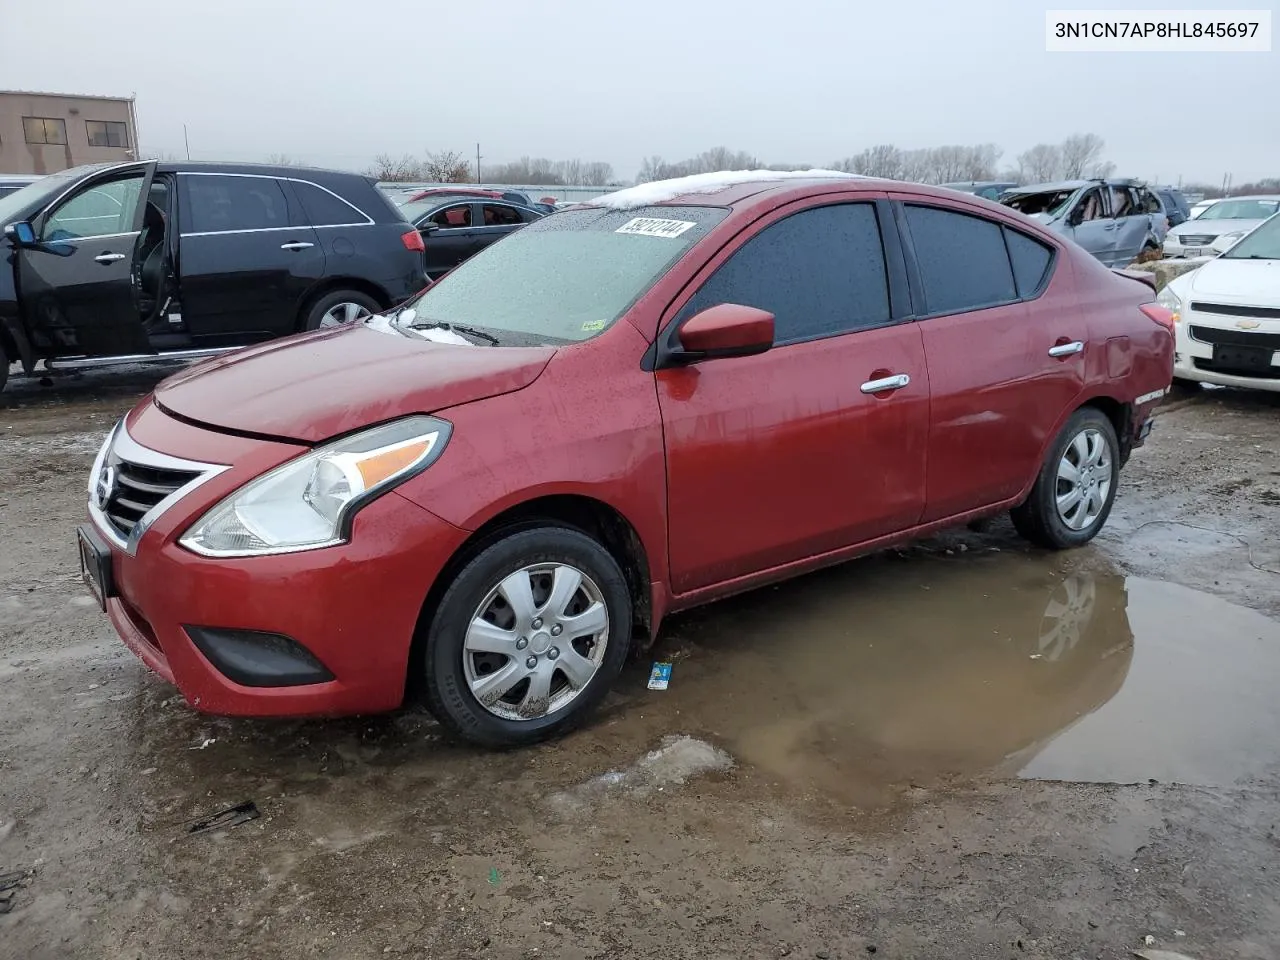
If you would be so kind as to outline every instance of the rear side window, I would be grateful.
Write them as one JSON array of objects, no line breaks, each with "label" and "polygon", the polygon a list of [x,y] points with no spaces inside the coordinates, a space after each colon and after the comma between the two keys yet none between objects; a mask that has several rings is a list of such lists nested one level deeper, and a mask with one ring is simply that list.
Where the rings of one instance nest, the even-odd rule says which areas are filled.
[{"label": "rear side window", "polygon": [[1021,233],[1006,227],[1004,231],[1018,294],[1022,298],[1029,298],[1038,293],[1042,285],[1052,258],[1052,250],[1044,244]]},{"label": "rear side window", "polygon": [[188,175],[183,178],[187,186],[189,202],[187,213],[191,233],[220,232],[288,227],[290,223],[287,199],[280,182],[273,178],[212,175]]},{"label": "rear side window", "polygon": [[309,182],[301,181],[293,181],[292,185],[310,223],[315,226],[339,226],[365,223],[369,218],[344,200],[329,191]]},{"label": "rear side window", "polygon": [[781,344],[823,337],[888,323],[890,314],[885,258],[874,206],[866,202],[809,209],[772,224],[749,240],[709,278],[681,311],[680,320],[720,303],[736,303],[767,310],[775,315],[775,342]]},{"label": "rear side window", "polygon": [[523,222],[519,212],[513,207],[502,204],[482,204],[482,210],[483,222],[485,226],[494,226],[517,225]]},{"label": "rear side window", "polygon": [[943,209],[907,204],[905,212],[925,294],[927,312],[932,315],[980,309],[1018,300],[1013,273],[1000,226],[982,218]]}]

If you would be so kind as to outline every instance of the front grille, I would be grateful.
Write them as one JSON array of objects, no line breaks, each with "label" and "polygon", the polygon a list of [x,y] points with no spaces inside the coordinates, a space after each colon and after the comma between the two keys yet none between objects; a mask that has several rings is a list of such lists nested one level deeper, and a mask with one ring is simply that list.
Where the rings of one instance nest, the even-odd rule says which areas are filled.
[{"label": "front grille", "polygon": [[1191,338],[1204,343],[1265,348],[1280,350],[1280,334],[1262,333],[1221,329],[1192,325],[1190,329]]},{"label": "front grille", "polygon": [[199,476],[198,472],[172,469],[134,463],[123,459],[112,450],[106,461],[114,472],[114,480],[109,497],[103,509],[105,516],[118,533],[127,541],[138,520],[168,496]]},{"label": "front grille", "polygon": [[1216,362],[1210,359],[1194,358],[1194,365],[1199,369],[1248,378],[1272,379],[1280,377],[1280,367],[1272,366],[1262,370],[1237,367],[1229,364]]},{"label": "front grille", "polygon": [[1219,304],[1207,302],[1192,301],[1191,307],[1194,311],[1229,316],[1245,317],[1263,319],[1280,319],[1280,308],[1235,305],[1231,304]]},{"label": "front grille", "polygon": [[1185,246],[1203,246],[1212,244],[1218,235],[1181,235],[1180,240],[1181,244]]}]

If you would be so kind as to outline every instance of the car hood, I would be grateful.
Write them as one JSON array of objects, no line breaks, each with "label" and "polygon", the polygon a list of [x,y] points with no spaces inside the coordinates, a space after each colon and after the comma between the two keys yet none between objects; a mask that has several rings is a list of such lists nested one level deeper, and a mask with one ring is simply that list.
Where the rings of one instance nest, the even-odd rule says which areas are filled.
[{"label": "car hood", "polygon": [[1185,280],[1175,292],[1185,299],[1190,296],[1215,302],[1254,306],[1280,307],[1280,261],[1224,258],[1217,258],[1175,280]]},{"label": "car hood", "polygon": [[1207,235],[1211,233],[1218,237],[1223,234],[1250,230],[1265,221],[1258,219],[1225,219],[1203,220],[1198,219],[1184,222],[1174,232],[1180,237],[1184,234],[1199,236]]},{"label": "car hood", "polygon": [[538,377],[556,351],[554,347],[500,347],[431,342],[383,328],[382,332],[360,324],[277,340],[202,363],[163,381],[155,391],[155,402],[170,414],[225,431],[315,443],[358,428],[415,413],[427,413],[524,388]]}]

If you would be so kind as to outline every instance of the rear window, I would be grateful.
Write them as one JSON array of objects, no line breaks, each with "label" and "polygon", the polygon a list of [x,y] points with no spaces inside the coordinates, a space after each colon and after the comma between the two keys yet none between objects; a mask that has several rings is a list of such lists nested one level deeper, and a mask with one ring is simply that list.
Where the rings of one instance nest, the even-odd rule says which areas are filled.
[{"label": "rear window", "polygon": [[329,191],[312,183],[304,181],[294,181],[292,185],[310,223],[315,226],[335,226],[365,223],[369,218],[340,197]]},{"label": "rear window", "polygon": [[520,334],[523,341],[562,343],[588,340],[616,322],[643,293],[729,212],[724,208],[662,206],[623,211],[585,207],[554,214],[521,228],[467,260],[413,301],[417,323],[446,322]]}]

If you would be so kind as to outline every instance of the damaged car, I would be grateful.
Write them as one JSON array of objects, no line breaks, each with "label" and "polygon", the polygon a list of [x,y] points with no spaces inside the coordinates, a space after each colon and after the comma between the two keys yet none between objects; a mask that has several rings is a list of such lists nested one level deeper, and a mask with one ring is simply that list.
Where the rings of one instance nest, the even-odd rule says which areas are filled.
[{"label": "damaged car", "polygon": [[1035,219],[1051,230],[1074,241],[1107,266],[1126,266],[1143,254],[1158,254],[1168,229],[1168,222],[1160,201],[1148,188],[1134,181],[1095,179],[1031,185],[1010,189],[1001,196],[1000,203]]},{"label": "damaged car", "polygon": [[1106,524],[1127,458],[1145,441],[1173,370],[1172,322],[1148,277],[1108,270],[1065,238],[1009,210],[947,189],[818,172],[733,172],[642,184],[534,221],[468,259],[397,311],[207,361],[165,380],[110,431],[87,480],[87,520],[76,535],[84,580],[126,646],[201,712],[247,716],[367,714],[422,700],[452,734],[489,746],[523,744],[559,734],[586,719],[668,615],[972,520],[1009,512],[1019,533],[1050,550],[1083,546]]}]

